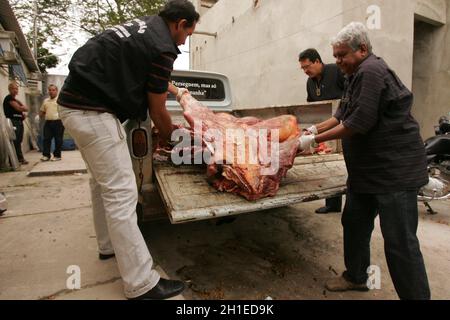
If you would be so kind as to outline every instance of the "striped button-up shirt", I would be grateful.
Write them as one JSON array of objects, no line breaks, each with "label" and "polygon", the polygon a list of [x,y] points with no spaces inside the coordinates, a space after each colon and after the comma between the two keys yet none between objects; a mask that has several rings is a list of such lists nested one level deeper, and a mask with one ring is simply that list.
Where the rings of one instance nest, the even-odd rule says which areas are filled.
[{"label": "striped button-up shirt", "polygon": [[360,193],[384,193],[417,189],[426,184],[428,179],[425,151],[418,124],[411,114],[413,95],[404,85],[394,72],[387,65],[383,59],[370,55],[359,67],[355,73],[347,79],[346,87],[341,105],[335,116],[347,128],[351,129],[355,134],[349,138],[343,140],[344,155],[348,171],[348,187],[350,191]]}]

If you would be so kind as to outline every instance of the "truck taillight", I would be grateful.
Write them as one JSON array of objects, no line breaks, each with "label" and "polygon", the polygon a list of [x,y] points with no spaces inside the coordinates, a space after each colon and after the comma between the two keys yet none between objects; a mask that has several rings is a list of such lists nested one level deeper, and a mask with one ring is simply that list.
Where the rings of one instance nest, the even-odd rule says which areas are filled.
[{"label": "truck taillight", "polygon": [[143,158],[147,156],[148,154],[148,146],[149,144],[147,131],[141,128],[138,128],[132,131],[132,148],[133,156],[137,158]]}]

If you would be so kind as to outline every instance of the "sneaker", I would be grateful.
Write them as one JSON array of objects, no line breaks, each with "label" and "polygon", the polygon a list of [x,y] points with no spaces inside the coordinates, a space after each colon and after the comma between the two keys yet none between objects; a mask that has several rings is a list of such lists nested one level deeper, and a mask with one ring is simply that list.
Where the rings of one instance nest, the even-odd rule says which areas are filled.
[{"label": "sneaker", "polygon": [[43,156],[40,160],[40,161],[45,162],[50,161],[50,158],[45,156]]},{"label": "sneaker", "polygon": [[342,276],[330,280],[326,283],[325,287],[328,291],[335,292],[356,291],[366,292],[370,290],[369,289],[366,284],[367,283],[361,284],[356,284],[349,281],[342,274]]},{"label": "sneaker", "polygon": [[54,157],[50,160],[54,162],[56,161],[60,161],[63,159],[60,157]]}]

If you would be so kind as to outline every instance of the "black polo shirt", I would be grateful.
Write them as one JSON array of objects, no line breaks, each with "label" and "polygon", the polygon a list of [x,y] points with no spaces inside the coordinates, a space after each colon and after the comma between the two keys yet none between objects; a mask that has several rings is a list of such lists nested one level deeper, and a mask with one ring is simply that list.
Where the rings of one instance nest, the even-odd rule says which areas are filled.
[{"label": "black polo shirt", "polygon": [[175,58],[180,52],[172,39],[169,28],[163,19],[158,16],[148,16],[136,19],[128,23],[110,28],[101,34],[91,39],[75,53],[69,65],[70,72],[59,95],[58,104],[71,108],[102,111],[114,113],[122,120],[129,119],[145,119],[147,114],[148,106],[147,92],[159,93],[166,93]]},{"label": "black polo shirt", "polygon": [[427,165],[424,146],[420,133],[418,124],[411,114],[413,95],[383,60],[371,54],[348,79],[347,85],[340,107],[335,115],[338,120],[342,121],[344,126],[355,132],[352,137],[343,139],[344,155],[348,172],[348,191],[359,193],[384,193],[411,190],[415,190],[427,184],[428,180]]},{"label": "black polo shirt", "polygon": [[4,111],[6,118],[17,120],[21,120],[22,122],[22,112],[18,111],[11,106],[10,102],[15,101],[19,103],[13,96],[9,95],[8,95],[4,98],[3,105]]},{"label": "black polo shirt", "polygon": [[314,102],[328,100],[340,99],[343,93],[345,81],[345,78],[342,72],[336,64],[328,64],[324,65],[321,78],[319,81],[317,79],[309,78],[307,82],[307,91],[308,95],[307,100],[309,102]]}]

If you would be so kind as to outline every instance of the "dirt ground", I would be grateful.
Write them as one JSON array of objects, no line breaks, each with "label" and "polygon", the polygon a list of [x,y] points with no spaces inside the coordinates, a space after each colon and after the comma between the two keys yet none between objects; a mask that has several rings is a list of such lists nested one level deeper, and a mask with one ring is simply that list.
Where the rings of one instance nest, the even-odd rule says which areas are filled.
[{"label": "dirt ground", "polygon": [[[382,236],[377,222],[372,241],[372,264],[381,267],[381,290],[374,290],[367,293],[332,293],[324,291],[324,283],[328,278],[337,276],[344,271],[342,240],[341,214],[320,216],[313,213],[324,202],[320,201],[290,207],[238,216],[231,224],[221,220],[214,220],[173,226],[166,220],[142,225],[143,233],[157,266],[171,278],[185,280],[190,287],[183,293],[184,299],[216,299],[259,300],[269,298],[280,300],[341,299],[397,299],[385,261]],[[65,289],[66,266],[73,264],[81,265],[83,269],[82,289],[77,294],[77,299],[123,299],[120,278],[115,261],[99,262],[96,256],[95,234],[90,213],[90,199],[87,174],[49,177],[27,177],[25,172],[38,162],[38,155],[29,155],[30,165],[19,172],[0,173],[0,190],[7,195],[9,209],[6,215],[0,219],[0,299],[42,299],[68,296],[72,293]],[[428,215],[424,206],[419,204],[420,212],[419,237],[425,260],[433,298],[450,300],[450,201],[432,204],[439,214],[435,216]],[[96,292],[92,294],[92,288],[99,288]]]}]

